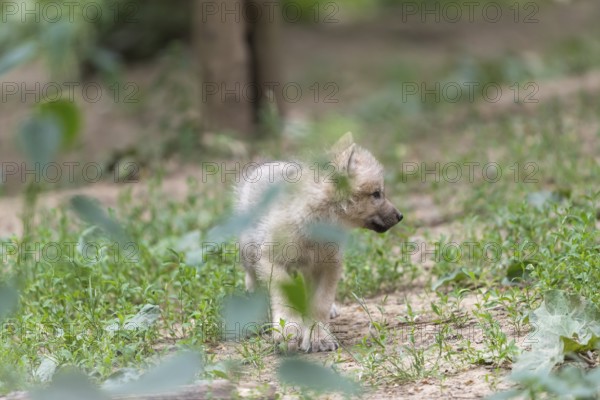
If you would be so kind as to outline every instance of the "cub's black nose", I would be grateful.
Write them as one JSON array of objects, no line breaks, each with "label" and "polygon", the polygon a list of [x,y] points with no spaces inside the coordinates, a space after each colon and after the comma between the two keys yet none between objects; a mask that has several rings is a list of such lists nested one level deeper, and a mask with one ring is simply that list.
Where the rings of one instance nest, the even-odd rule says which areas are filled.
[{"label": "cub's black nose", "polygon": [[402,221],[403,217],[403,215],[399,212],[397,210],[396,215],[396,217],[398,221],[398,222]]}]

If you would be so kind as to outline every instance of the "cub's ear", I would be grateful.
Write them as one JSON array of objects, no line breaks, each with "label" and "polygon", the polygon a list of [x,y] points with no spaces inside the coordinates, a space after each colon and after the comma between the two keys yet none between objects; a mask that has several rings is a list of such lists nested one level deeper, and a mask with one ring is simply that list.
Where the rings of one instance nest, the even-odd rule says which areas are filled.
[{"label": "cub's ear", "polygon": [[333,163],[335,164],[338,173],[347,175],[351,176],[354,169],[354,157],[357,147],[356,143],[351,143],[349,146],[340,152],[334,155]]},{"label": "cub's ear", "polygon": [[331,151],[333,154],[337,155],[343,152],[348,149],[353,145],[354,145],[354,141],[353,136],[351,132],[348,132],[345,134],[332,146]]},{"label": "cub's ear", "polygon": [[353,163],[353,156],[357,146],[354,142],[353,137],[351,132],[347,132],[332,146],[329,152],[329,158],[336,169],[336,173],[349,176],[351,174]]}]

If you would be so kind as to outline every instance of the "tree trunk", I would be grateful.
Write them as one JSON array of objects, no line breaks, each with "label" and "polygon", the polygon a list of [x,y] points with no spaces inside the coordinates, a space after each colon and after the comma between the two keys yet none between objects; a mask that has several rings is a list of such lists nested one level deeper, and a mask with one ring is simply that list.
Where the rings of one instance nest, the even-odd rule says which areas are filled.
[{"label": "tree trunk", "polygon": [[284,102],[282,96],[282,88],[284,84],[281,79],[280,62],[281,12],[280,3],[269,0],[250,0],[250,4],[256,5],[262,17],[254,19],[250,25],[250,32],[249,41],[251,58],[252,78],[259,88],[258,97],[254,110],[258,123],[262,114],[274,110],[280,117],[284,112]]},{"label": "tree trunk", "polygon": [[194,19],[195,31],[194,37],[200,68],[203,130],[215,132],[232,131],[243,136],[253,136],[257,134],[261,116],[266,107],[279,113],[282,111],[281,88],[282,84],[279,74],[279,58],[278,43],[281,14],[279,3],[274,5],[273,0],[197,0]]}]

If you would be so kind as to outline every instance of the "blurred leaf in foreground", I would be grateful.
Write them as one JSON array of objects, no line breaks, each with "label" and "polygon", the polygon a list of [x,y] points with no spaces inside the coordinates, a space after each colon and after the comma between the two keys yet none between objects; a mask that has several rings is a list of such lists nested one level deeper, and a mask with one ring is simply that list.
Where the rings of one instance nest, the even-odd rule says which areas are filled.
[{"label": "blurred leaf in foreground", "polygon": [[268,297],[266,293],[262,291],[258,291],[249,295],[231,295],[224,300],[222,314],[227,327],[226,331],[229,332],[234,329],[241,334],[236,336],[233,340],[240,340],[249,334],[256,333],[266,318],[268,313]]},{"label": "blurred leaf in foreground", "polygon": [[37,45],[33,41],[29,41],[24,43],[17,47],[9,51],[3,56],[0,59],[0,75],[4,74],[13,68],[19,65],[28,61],[34,57],[38,49]]},{"label": "blurred leaf in foreground", "polygon": [[119,385],[105,385],[104,389],[113,395],[144,395],[161,394],[175,392],[182,386],[193,382],[194,378],[202,370],[202,363],[199,355],[194,352],[184,352],[179,354],[172,356],[162,362],[139,377],[139,379]]},{"label": "blurred leaf in foreground", "polygon": [[13,288],[9,286],[4,283],[0,283],[0,321],[6,318],[11,312],[15,310],[18,304],[19,296],[18,292]]},{"label": "blurred leaf in foreground", "polygon": [[67,149],[73,145],[81,128],[81,114],[73,102],[65,100],[57,100],[43,103],[37,106],[35,112],[26,120],[22,124],[18,132],[18,140],[21,148],[30,162],[45,165],[54,161],[60,149]]},{"label": "blurred leaf in foreground", "polygon": [[67,372],[59,372],[55,377],[49,387],[36,390],[31,393],[32,400],[108,400],[108,396],[104,394],[90,382],[87,376],[80,372],[76,371],[71,371]]},{"label": "blurred leaf in foreground", "polygon": [[33,374],[36,379],[42,383],[49,382],[52,378],[58,366],[58,362],[52,357],[47,355],[43,357],[43,358],[40,364],[36,369]]},{"label": "blurred leaf in foreground", "polygon": [[547,398],[543,394],[551,395],[548,398],[556,398],[591,399],[596,398],[600,389],[600,368],[597,367],[586,372],[580,368],[570,365],[568,365],[558,371],[548,375],[540,374],[524,374],[519,378],[520,387],[503,392],[500,392],[488,398],[490,400],[499,400],[532,398],[535,394],[541,398]]},{"label": "blurred leaf in foreground", "polygon": [[64,150],[70,148],[75,142],[78,134],[81,128],[81,114],[74,102],[65,100],[58,100],[40,104],[37,108],[37,113],[43,117],[52,117],[56,119],[60,125],[61,139],[61,146]]},{"label": "blurred leaf in foreground", "polygon": [[71,205],[79,217],[86,222],[92,225],[96,225],[115,240],[119,241],[123,244],[128,242],[128,236],[124,230],[118,222],[108,216],[98,205],[95,201],[88,197],[84,196],[74,196],[71,200]]},{"label": "blurred leaf in foreground", "polygon": [[308,236],[312,240],[322,243],[330,243],[339,246],[345,245],[348,239],[348,235],[347,230],[335,225],[326,223],[319,222],[311,224],[308,228]]},{"label": "blurred leaf in foreground", "polygon": [[531,205],[541,210],[550,205],[561,203],[565,198],[565,194],[553,191],[539,191],[537,192],[529,193],[526,198],[527,202]]},{"label": "blurred leaf in foreground", "polygon": [[38,163],[43,166],[53,161],[57,156],[62,140],[60,122],[53,116],[46,115],[44,116],[34,115],[26,120],[20,127],[18,134],[19,143],[22,150],[31,163]]},{"label": "blurred leaf in foreground", "polygon": [[211,229],[207,234],[207,238],[209,242],[220,242],[232,236],[237,236],[241,232],[251,227],[267,212],[271,205],[277,198],[283,189],[282,185],[274,185],[265,191],[256,205],[250,209],[238,213],[221,224]]},{"label": "blurred leaf in foreground", "polygon": [[285,282],[281,284],[281,289],[288,303],[288,305],[301,315],[304,316],[308,315],[310,309],[310,305],[305,282],[301,274],[297,274],[292,280]]},{"label": "blurred leaf in foreground", "polygon": [[285,359],[280,365],[278,369],[278,376],[280,381],[287,385],[298,386],[318,392],[341,392],[349,395],[359,393],[360,387],[358,384],[346,378],[341,376],[331,369],[305,361],[298,359]]}]

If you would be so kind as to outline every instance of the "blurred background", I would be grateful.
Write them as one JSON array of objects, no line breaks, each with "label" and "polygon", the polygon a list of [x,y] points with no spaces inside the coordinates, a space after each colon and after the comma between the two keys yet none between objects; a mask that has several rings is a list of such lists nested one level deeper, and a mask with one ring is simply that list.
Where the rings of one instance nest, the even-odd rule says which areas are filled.
[{"label": "blurred background", "polygon": [[[384,151],[408,161],[420,159],[418,148],[406,155],[406,142],[451,136],[475,118],[498,118],[572,93],[595,93],[599,85],[600,46],[598,21],[600,6],[595,0],[555,1],[449,1],[353,0],[316,2],[307,0],[261,1],[122,0],[32,1],[1,1],[0,60],[2,99],[0,110],[0,161],[17,163],[22,157],[15,135],[23,123],[44,103],[57,100],[72,103],[73,133],[59,157],[74,162],[94,162],[109,170],[125,160],[136,165],[135,177],[187,164],[218,159],[251,159],[256,153],[273,158],[300,145],[315,148],[348,130],[383,145]],[[23,182],[19,175],[4,172],[1,193],[14,193]],[[52,188],[85,184],[85,178],[58,181]]]}]

